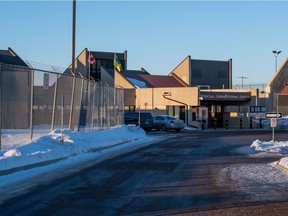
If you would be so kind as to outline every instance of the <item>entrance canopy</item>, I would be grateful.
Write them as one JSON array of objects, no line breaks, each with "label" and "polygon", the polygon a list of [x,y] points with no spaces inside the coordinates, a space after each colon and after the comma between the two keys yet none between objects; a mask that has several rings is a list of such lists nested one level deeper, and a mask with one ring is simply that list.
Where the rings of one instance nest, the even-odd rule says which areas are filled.
[{"label": "entrance canopy", "polygon": [[251,92],[245,91],[246,92],[240,91],[242,92],[236,91],[225,91],[217,90],[219,91],[213,90],[201,90],[201,95],[200,93],[201,99],[201,100],[206,101],[247,101],[251,100]]}]

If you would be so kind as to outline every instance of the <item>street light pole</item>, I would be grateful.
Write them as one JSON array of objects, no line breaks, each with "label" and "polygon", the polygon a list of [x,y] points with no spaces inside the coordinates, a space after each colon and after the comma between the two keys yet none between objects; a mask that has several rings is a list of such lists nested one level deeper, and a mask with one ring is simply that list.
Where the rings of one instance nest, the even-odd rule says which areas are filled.
[{"label": "street light pole", "polygon": [[277,72],[277,59],[278,55],[282,52],[280,51],[273,50],[272,53],[274,54],[275,58],[275,72]]}]

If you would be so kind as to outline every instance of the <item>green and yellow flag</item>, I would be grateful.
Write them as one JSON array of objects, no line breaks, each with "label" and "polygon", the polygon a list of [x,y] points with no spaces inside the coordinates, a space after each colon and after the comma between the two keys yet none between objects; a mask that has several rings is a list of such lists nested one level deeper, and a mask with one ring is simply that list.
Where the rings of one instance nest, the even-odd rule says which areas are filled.
[{"label": "green and yellow flag", "polygon": [[117,70],[119,73],[122,69],[123,70],[122,66],[120,62],[120,61],[116,55],[115,53],[114,58],[114,66]]}]

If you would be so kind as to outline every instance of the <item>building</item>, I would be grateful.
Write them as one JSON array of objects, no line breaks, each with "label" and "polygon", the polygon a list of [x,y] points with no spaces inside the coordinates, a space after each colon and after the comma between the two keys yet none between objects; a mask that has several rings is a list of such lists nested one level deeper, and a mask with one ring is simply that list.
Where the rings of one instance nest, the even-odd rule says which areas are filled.
[{"label": "building", "polygon": [[[143,68],[140,70],[123,70],[119,72],[102,68],[102,74],[106,74],[110,74],[114,81],[114,85],[117,87],[124,88],[125,96],[125,112],[131,112],[138,111],[145,112],[143,111],[150,112],[154,115],[161,115],[165,114],[177,117],[185,121],[189,125],[192,120],[192,107],[198,106],[199,91],[198,87],[190,87],[178,77],[175,75],[168,76],[164,75],[152,75]],[[108,83],[108,80],[102,80],[107,83]],[[106,75],[102,77],[107,77]]]},{"label": "building", "polygon": [[76,62],[78,74],[84,77],[89,77],[106,85],[124,89],[125,95],[125,112],[136,111],[138,110],[150,112],[154,115],[167,114],[184,120],[186,124],[191,126],[200,127],[204,124],[205,127],[215,127],[242,128],[257,127],[254,123],[251,124],[252,117],[261,118],[266,111],[267,94],[256,89],[232,89],[232,58],[226,61],[204,60],[191,59],[189,55],[167,75],[152,75],[142,67],[140,70],[127,70],[127,51],[116,54],[119,59],[123,69],[119,71],[114,68],[113,62],[116,53],[110,52],[107,53],[103,52],[90,51],[96,61],[96,64],[88,64],[87,60],[89,53],[86,48],[78,57]]},{"label": "building", "polygon": [[166,76],[152,75],[144,69],[138,70],[131,70],[115,71],[102,69],[102,77],[110,77],[104,82],[112,84],[114,80],[114,85],[125,89],[125,111],[149,111],[154,115],[167,114],[184,120],[187,125],[198,127],[212,127],[245,128],[256,127],[255,123],[251,123],[251,117],[259,118],[264,115],[266,108],[266,100],[265,93],[261,93],[258,89],[232,89],[232,59],[225,61],[201,60],[195,60],[188,56]]},{"label": "building", "polygon": [[[90,80],[94,80],[97,81],[102,82],[103,77],[104,73],[101,72],[101,68],[104,68],[108,70],[114,70],[114,63],[113,65],[115,55],[117,56],[124,70],[125,69],[127,68],[127,50],[122,53],[111,52],[89,51],[86,47],[77,57],[75,60],[75,70],[76,76],[80,76],[86,78],[90,77]],[[88,60],[88,58],[89,54],[91,54],[95,60],[95,64],[90,64]],[[72,64],[66,69],[65,73],[70,74],[72,73],[71,68],[72,70]],[[107,80],[107,76],[105,79]]]},{"label": "building", "polygon": [[191,56],[187,56],[169,75],[176,75],[180,78],[190,86],[197,86],[201,89],[232,89],[232,58],[227,61],[203,60],[191,59]]},{"label": "building", "polygon": [[270,112],[280,112],[287,116],[288,112],[288,58],[286,58],[286,59],[279,68],[270,81],[267,85],[265,94],[269,94],[269,100],[267,103],[267,110]]}]

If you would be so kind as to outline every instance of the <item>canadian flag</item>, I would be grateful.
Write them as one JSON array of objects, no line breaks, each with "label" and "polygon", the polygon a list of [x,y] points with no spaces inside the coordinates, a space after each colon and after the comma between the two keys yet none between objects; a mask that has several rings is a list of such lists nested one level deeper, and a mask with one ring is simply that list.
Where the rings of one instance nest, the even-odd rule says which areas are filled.
[{"label": "canadian flag", "polygon": [[91,64],[96,64],[96,61],[92,54],[89,52],[88,58],[88,62]]}]

